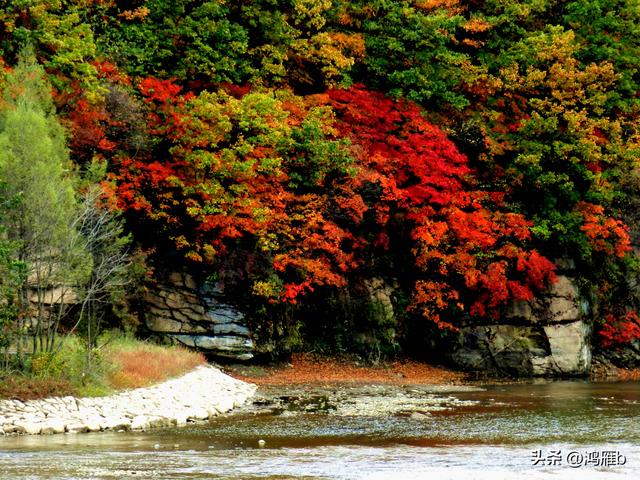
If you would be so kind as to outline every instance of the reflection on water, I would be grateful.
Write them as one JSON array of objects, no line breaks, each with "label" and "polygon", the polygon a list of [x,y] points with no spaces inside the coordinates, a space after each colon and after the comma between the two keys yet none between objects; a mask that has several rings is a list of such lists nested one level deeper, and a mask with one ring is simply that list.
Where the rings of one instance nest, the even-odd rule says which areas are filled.
[{"label": "reflection on water", "polygon": [[[451,410],[417,418],[401,417],[378,417],[307,414],[288,416],[242,414],[213,420],[209,425],[144,433],[109,433],[42,437],[30,436],[0,438],[0,479],[35,478],[152,478],[290,479],[354,479],[489,478],[513,478],[513,471],[526,478],[561,478],[569,475],[584,478],[640,478],[640,383],[621,383],[551,382],[547,383],[489,386],[483,391],[447,393],[461,400],[474,400]],[[567,462],[566,455],[572,451],[582,452],[586,458],[592,452],[616,451],[625,456],[626,465],[603,467],[595,464],[573,469]],[[533,465],[532,452],[539,449],[546,453],[559,450],[562,456],[560,465]],[[258,439],[265,439],[266,448],[258,448]]]}]

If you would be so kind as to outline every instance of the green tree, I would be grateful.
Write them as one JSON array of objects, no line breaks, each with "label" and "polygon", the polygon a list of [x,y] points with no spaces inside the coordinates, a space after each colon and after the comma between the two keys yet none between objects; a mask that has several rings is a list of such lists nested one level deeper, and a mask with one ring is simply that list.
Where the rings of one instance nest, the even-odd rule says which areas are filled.
[{"label": "green tree", "polygon": [[162,0],[145,0],[136,8],[129,2],[117,2],[94,5],[90,18],[98,35],[98,46],[108,57],[125,66],[130,73],[141,75],[153,74],[158,76],[187,78],[203,74],[214,81],[236,82],[246,80],[250,70],[247,59],[243,57],[246,52],[248,40],[246,30],[229,18],[226,1],[178,0],[170,2]]},{"label": "green tree", "polygon": [[18,312],[17,303],[18,294],[24,275],[24,264],[17,259],[17,252],[18,246],[17,242],[9,240],[4,225],[4,218],[7,212],[16,205],[15,198],[10,198],[4,194],[6,185],[0,181],[0,371],[8,366],[9,362],[8,349],[12,344],[15,333],[15,320]]},{"label": "green tree", "polygon": [[90,25],[82,20],[82,5],[87,2],[68,0],[20,0],[0,3],[0,50],[7,61],[12,62],[19,57],[21,49],[28,45],[32,45],[36,55],[47,71],[53,71],[57,74],[50,79],[56,88],[64,90],[72,82],[76,82],[86,89],[88,96],[99,96],[105,93],[99,85],[96,69],[91,61],[95,58],[96,50],[93,33]]},{"label": "green tree", "polygon": [[337,2],[336,20],[345,30],[363,32],[367,54],[355,68],[354,78],[378,89],[389,92],[395,96],[402,96],[428,107],[462,109],[471,103],[463,91],[483,73],[482,69],[473,64],[469,54],[470,46],[456,36],[460,31],[468,33],[471,29],[482,30],[487,27],[482,23],[466,21],[457,2],[426,2],[405,0],[389,2],[384,0],[367,1]]},{"label": "green tree", "polygon": [[78,206],[74,191],[74,180],[63,129],[57,120],[50,94],[51,89],[44,79],[44,71],[29,52],[23,54],[13,72],[7,76],[4,97],[6,107],[0,118],[0,177],[6,184],[4,195],[8,198],[17,198],[20,202],[5,215],[6,239],[18,243],[17,259],[26,264],[27,274],[21,288],[19,304],[21,310],[19,330],[29,329],[33,335],[32,352],[53,350],[58,326],[74,294],[72,287],[83,284],[91,269],[90,257],[84,252],[80,235],[74,224]]}]

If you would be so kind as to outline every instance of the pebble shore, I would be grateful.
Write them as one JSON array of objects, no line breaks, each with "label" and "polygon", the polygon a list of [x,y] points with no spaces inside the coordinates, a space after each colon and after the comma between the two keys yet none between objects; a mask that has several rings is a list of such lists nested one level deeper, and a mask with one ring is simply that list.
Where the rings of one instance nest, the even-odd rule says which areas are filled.
[{"label": "pebble shore", "polygon": [[255,394],[256,386],[233,378],[211,366],[202,366],[182,376],[151,387],[128,390],[106,397],[89,398],[59,397],[28,401],[10,400],[0,400],[0,435],[13,434],[45,434],[94,432],[108,430],[143,430],[154,428],[185,425],[189,422],[203,421],[242,405]]}]

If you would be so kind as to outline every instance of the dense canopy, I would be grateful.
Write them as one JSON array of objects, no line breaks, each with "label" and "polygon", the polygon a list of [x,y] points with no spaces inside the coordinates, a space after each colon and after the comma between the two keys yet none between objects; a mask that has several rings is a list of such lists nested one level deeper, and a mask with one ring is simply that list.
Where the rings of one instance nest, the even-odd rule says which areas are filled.
[{"label": "dense canopy", "polygon": [[[52,90],[52,113],[64,128],[74,174],[86,179],[100,166],[104,205],[123,214],[135,243],[145,251],[149,269],[182,265],[205,278],[223,279],[268,336],[300,328],[297,310],[325,304],[368,278],[381,277],[400,283],[398,330],[418,318],[426,330],[455,329],[468,318],[499,318],[512,301],[530,300],[555,282],[555,262],[571,260],[585,282],[581,286],[598,306],[598,323],[605,346],[640,337],[634,290],[627,280],[637,266],[631,249],[637,238],[640,83],[640,6],[629,0],[388,1],[290,0],[231,1],[223,0],[27,0],[0,5],[0,86],[5,91],[0,138],[10,153],[12,118],[20,113],[11,72],[26,55],[42,66]],[[10,217],[10,178],[0,178],[0,222]],[[14,269],[13,243],[0,244],[0,273]],[[4,281],[6,296],[15,291]]]}]

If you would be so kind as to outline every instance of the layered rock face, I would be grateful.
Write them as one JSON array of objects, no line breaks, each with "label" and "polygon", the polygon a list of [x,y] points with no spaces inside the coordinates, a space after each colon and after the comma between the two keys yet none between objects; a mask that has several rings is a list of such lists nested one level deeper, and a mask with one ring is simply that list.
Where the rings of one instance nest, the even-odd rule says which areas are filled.
[{"label": "layered rock face", "polygon": [[247,360],[253,358],[254,346],[243,314],[236,308],[224,302],[222,289],[218,285],[200,284],[188,273],[173,272],[146,293],[145,323],[150,331],[172,338],[182,344],[217,355],[242,360]]},{"label": "layered rock face", "polygon": [[519,376],[587,375],[591,364],[591,326],[585,317],[589,305],[580,297],[578,289],[572,277],[567,274],[561,274],[549,293],[531,302],[519,302],[513,305],[506,317],[494,323],[468,325],[461,329],[461,343],[454,348],[450,357],[456,364],[465,369]]}]

